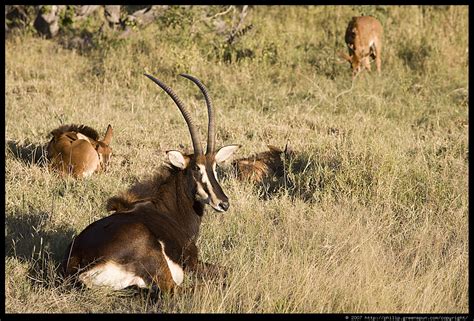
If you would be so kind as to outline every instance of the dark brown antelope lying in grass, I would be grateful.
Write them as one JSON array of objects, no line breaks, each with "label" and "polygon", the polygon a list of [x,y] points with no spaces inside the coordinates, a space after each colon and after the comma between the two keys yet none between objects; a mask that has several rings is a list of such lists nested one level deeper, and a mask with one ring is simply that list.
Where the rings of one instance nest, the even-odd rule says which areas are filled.
[{"label": "dark brown antelope lying in grass", "polygon": [[58,171],[63,174],[71,174],[77,178],[87,177],[98,171],[106,170],[110,160],[112,152],[110,145],[113,133],[111,125],[108,126],[103,140],[99,140],[99,135],[95,130],[87,126],[81,125],[64,125],[49,133],[53,136],[48,144],[47,149],[48,158],[50,163],[50,168]]},{"label": "dark brown antelope lying in grass", "polygon": [[227,145],[215,152],[215,125],[213,109],[207,90],[199,80],[189,75],[180,75],[191,80],[200,88],[205,97],[209,118],[208,129],[207,152],[203,152],[196,128],[186,107],[171,88],[152,76],[146,75],[166,92],[173,100],[186,120],[193,144],[194,154],[183,154],[179,151],[173,150],[167,152],[168,161],[152,179],[140,182],[121,195],[111,198],[108,203],[108,208],[116,212],[89,225],[72,241],[67,250],[63,264],[66,276],[78,273],[78,279],[87,286],[108,286],[114,289],[120,289],[134,285],[142,288],[156,285],[164,292],[169,292],[183,282],[184,271],[192,271],[204,275],[219,274],[223,271],[216,266],[198,261],[198,250],[195,243],[198,236],[205,205],[209,205],[218,212],[228,211],[229,200],[219,184],[216,174],[216,166],[227,160],[241,145]]},{"label": "dark brown antelope lying in grass", "polygon": [[293,151],[286,145],[284,151],[277,147],[268,144],[269,151],[262,152],[247,158],[243,158],[232,161],[232,166],[236,171],[238,179],[244,180],[248,180],[255,183],[261,183],[266,179],[275,176],[282,177],[284,173],[284,160],[286,160],[293,155]]},{"label": "dark brown antelope lying in grass", "polygon": [[369,57],[375,60],[378,73],[381,74],[381,56],[382,44],[383,28],[379,21],[375,18],[370,16],[362,16],[358,17],[353,17],[347,27],[345,35],[345,41],[348,47],[349,55],[341,52],[340,55],[342,57],[350,63],[353,71],[353,78],[361,71],[363,67],[370,71],[371,70]]}]

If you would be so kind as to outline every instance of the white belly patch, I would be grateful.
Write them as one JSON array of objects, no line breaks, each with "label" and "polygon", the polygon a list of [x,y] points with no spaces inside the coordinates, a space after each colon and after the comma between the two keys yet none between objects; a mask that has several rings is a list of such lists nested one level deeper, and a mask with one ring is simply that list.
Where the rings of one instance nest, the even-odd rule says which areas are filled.
[{"label": "white belly patch", "polygon": [[178,264],[174,262],[166,255],[165,251],[165,247],[163,241],[159,241],[162,247],[162,252],[165,258],[167,263],[173,279],[176,284],[179,285],[183,282],[184,276],[184,272],[181,266]]},{"label": "white belly patch", "polygon": [[146,288],[147,287],[143,279],[137,276],[131,272],[126,271],[123,267],[116,263],[112,262],[107,262],[107,263],[99,265],[79,275],[79,280],[85,284],[86,286],[90,288],[94,286],[107,286],[117,290],[123,289],[129,286],[135,285],[142,288]]}]

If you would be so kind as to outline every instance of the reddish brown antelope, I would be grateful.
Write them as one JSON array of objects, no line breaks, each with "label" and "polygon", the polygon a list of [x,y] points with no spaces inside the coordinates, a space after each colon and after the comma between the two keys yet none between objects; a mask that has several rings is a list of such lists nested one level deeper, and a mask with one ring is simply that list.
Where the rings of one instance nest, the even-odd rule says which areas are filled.
[{"label": "reddish brown antelope", "polygon": [[47,149],[48,158],[50,162],[50,168],[58,171],[63,174],[71,174],[77,178],[87,177],[98,171],[105,170],[109,164],[112,153],[110,145],[112,139],[113,131],[111,125],[108,126],[103,140],[99,140],[99,135],[95,130],[87,126],[81,125],[64,125],[49,133],[53,136],[48,144]]},{"label": "reddish brown antelope", "polygon": [[351,64],[354,77],[361,71],[363,67],[370,71],[371,70],[369,57],[375,60],[378,73],[381,74],[381,56],[382,44],[383,28],[379,21],[375,18],[370,16],[361,16],[359,17],[353,17],[347,27],[345,35],[345,41],[348,47],[349,55],[341,52],[340,55]]},{"label": "reddish brown antelope", "polygon": [[232,162],[232,166],[236,171],[238,180],[248,180],[255,183],[261,183],[267,178],[274,176],[282,177],[284,173],[284,159],[287,159],[293,155],[293,151],[286,145],[284,150],[271,145],[267,145],[269,151],[262,152],[246,158],[237,159]]},{"label": "reddish brown antelope", "polygon": [[147,287],[156,285],[164,292],[169,292],[183,282],[184,271],[191,271],[206,275],[213,275],[223,273],[219,267],[198,260],[198,250],[195,243],[197,239],[205,205],[209,204],[213,209],[219,212],[227,211],[229,207],[229,200],[219,184],[216,174],[216,166],[227,160],[241,145],[227,145],[215,152],[215,122],[212,104],[206,88],[197,78],[182,73],[182,76],[194,82],[204,94],[209,116],[207,150],[205,154],[202,149],[197,130],[186,107],[170,87],[152,76],[144,74],[163,89],[173,100],[182,114],[188,126],[192,141],[194,153],[185,155],[175,150],[167,152],[168,163],[161,167],[161,171],[148,181],[140,182],[122,195],[109,199],[108,208],[116,212],[87,226],[69,245],[64,259],[65,275],[78,274],[78,279],[87,286],[108,286],[118,290],[130,286]]}]

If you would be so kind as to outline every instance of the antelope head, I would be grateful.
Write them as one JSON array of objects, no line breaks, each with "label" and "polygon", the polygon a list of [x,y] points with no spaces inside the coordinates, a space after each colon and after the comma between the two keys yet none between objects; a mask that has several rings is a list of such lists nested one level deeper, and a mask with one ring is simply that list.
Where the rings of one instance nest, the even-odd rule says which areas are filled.
[{"label": "antelope head", "polygon": [[103,139],[101,140],[96,140],[92,139],[81,133],[77,133],[78,139],[89,141],[92,146],[95,150],[99,159],[98,170],[106,171],[110,163],[112,155],[112,149],[110,146],[113,134],[113,130],[111,125],[109,124]]},{"label": "antelope head", "polygon": [[109,164],[112,156],[112,148],[110,147],[111,139],[112,141],[113,131],[112,127],[109,123],[103,140],[100,140],[96,142],[96,144],[95,148],[97,152],[99,157],[100,165],[104,171],[107,170]]},{"label": "antelope head", "polygon": [[339,52],[339,56],[348,62],[349,62],[353,73],[353,77],[355,77],[362,69],[362,58],[358,53],[353,51],[351,55],[347,55],[349,54],[343,52]]},{"label": "antelope head", "polygon": [[203,94],[206,102],[208,114],[208,130],[207,149],[205,153],[203,152],[197,130],[191,116],[186,107],[172,89],[162,82],[151,75],[144,74],[165,91],[173,100],[181,112],[188,126],[193,146],[193,154],[184,154],[176,150],[167,151],[167,156],[171,165],[183,173],[188,182],[188,190],[192,198],[203,205],[208,204],[215,210],[221,212],[227,211],[229,207],[229,200],[219,183],[216,171],[216,167],[230,158],[241,145],[227,145],[215,151],[215,117],[211,100],[205,86],[196,78],[190,75],[184,74],[179,75],[192,81],[199,87]]}]

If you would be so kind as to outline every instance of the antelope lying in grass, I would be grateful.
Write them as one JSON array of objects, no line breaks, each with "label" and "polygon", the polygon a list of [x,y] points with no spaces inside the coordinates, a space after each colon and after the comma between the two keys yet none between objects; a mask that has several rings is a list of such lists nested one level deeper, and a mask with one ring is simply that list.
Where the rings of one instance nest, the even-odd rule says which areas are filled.
[{"label": "antelope lying in grass", "polygon": [[190,75],[180,74],[195,83],[203,93],[205,98],[209,117],[208,129],[207,152],[203,153],[196,128],[186,107],[171,88],[152,76],[146,75],[159,86],[172,98],[184,117],[192,139],[194,154],[186,154],[173,150],[167,152],[168,161],[152,179],[138,183],[128,191],[119,196],[111,198],[108,203],[108,208],[117,212],[87,226],[69,245],[63,264],[66,276],[78,272],[78,279],[88,287],[105,285],[117,290],[134,285],[141,287],[158,286],[162,292],[169,292],[183,282],[184,271],[191,271],[205,275],[222,273],[221,268],[198,260],[198,250],[195,243],[197,239],[205,205],[209,204],[215,211],[222,212],[229,210],[229,201],[216,178],[216,166],[227,160],[241,145],[227,145],[215,152],[215,123],[212,105],[207,90],[199,80]]},{"label": "antelope lying in grass", "polygon": [[382,26],[378,20],[370,16],[362,16],[358,17],[353,17],[347,27],[345,35],[345,41],[348,47],[349,55],[341,52],[339,55],[350,63],[353,71],[353,78],[361,71],[363,67],[370,71],[371,70],[369,57],[375,60],[378,73],[381,74],[381,54],[383,30]]},{"label": "antelope lying in grass", "polygon": [[248,180],[257,183],[261,183],[266,179],[273,176],[283,177],[284,171],[284,159],[287,159],[293,155],[293,151],[286,145],[284,151],[277,147],[268,144],[269,151],[262,152],[250,157],[238,159],[233,161],[232,164],[237,173],[237,177],[242,180]]},{"label": "antelope lying in grass", "polygon": [[108,126],[103,140],[99,140],[99,135],[95,130],[87,126],[81,125],[64,125],[49,133],[53,136],[48,144],[47,149],[48,158],[50,162],[50,168],[57,170],[63,174],[71,174],[77,178],[87,177],[98,171],[106,170],[110,160],[112,152],[110,145],[113,133],[111,125]]}]

